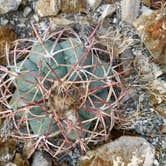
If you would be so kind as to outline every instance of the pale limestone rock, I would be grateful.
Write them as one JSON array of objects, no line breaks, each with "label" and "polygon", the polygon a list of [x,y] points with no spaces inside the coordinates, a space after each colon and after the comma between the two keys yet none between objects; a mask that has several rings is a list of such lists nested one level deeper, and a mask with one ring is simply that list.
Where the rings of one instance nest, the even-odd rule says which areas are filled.
[{"label": "pale limestone rock", "polygon": [[92,9],[95,9],[101,4],[102,0],[87,0],[87,2]]},{"label": "pale limestone rock", "polygon": [[37,151],[36,151],[33,157],[32,164],[32,166],[52,166],[52,161],[49,155],[43,152]]},{"label": "pale limestone rock", "polygon": [[124,21],[130,24],[132,24],[135,19],[136,19],[139,14],[140,4],[141,4],[141,0],[121,0],[121,17],[122,21]]},{"label": "pale limestone rock", "polygon": [[56,16],[60,10],[61,8],[61,1],[59,0],[38,0],[36,4],[36,5],[35,9],[37,14],[41,17],[50,16]]},{"label": "pale limestone rock", "polygon": [[153,80],[151,87],[152,85],[152,89],[156,90],[160,93],[158,94],[165,94],[166,96],[166,81],[165,81],[161,79],[157,79]]},{"label": "pale limestone rock", "polygon": [[17,10],[22,1],[23,0],[0,0],[0,15],[7,13],[11,11]]},{"label": "pale limestone rock", "polygon": [[26,8],[25,6],[23,13],[24,17],[26,17],[31,13],[32,9],[31,8],[27,6]]},{"label": "pale limestone rock", "polygon": [[59,12],[60,10],[63,13],[71,13],[75,14],[76,13],[85,11],[86,7],[86,1],[78,0],[38,0],[36,4],[36,9],[35,7],[36,12],[40,17],[51,16],[56,16]]},{"label": "pale limestone rock", "polygon": [[154,161],[155,153],[154,147],[151,146],[145,139],[140,137],[123,136],[118,139],[102,146],[93,151],[88,152],[86,156],[82,157],[81,160],[78,165],[81,166],[124,166],[152,166]]},{"label": "pale limestone rock", "polygon": [[135,20],[133,24],[141,38],[144,43],[146,47],[150,52],[154,59],[154,62],[161,65],[166,65],[166,29],[165,20],[166,14],[163,13],[165,12],[161,9],[148,14],[148,15],[144,13],[136,20]]}]

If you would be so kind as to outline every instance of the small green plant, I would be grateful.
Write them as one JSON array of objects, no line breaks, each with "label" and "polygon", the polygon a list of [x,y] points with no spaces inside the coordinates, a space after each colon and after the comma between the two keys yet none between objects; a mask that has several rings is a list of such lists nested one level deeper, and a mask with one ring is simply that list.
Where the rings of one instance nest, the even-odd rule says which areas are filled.
[{"label": "small green plant", "polygon": [[[95,47],[95,35],[99,27],[96,27],[89,38],[83,43],[76,32],[69,28],[60,30],[56,32],[40,35],[37,30],[33,27],[36,34],[36,38],[27,40],[18,40],[11,54],[13,57],[13,62],[6,67],[0,66],[1,75],[0,91],[1,95],[0,102],[6,110],[0,113],[1,118],[8,118],[13,122],[14,128],[10,136],[20,139],[25,140],[29,139],[35,141],[33,151],[40,145],[47,151],[54,156],[64,152],[78,144],[79,144],[82,150],[85,150],[86,146],[89,142],[94,142],[101,141],[106,138],[113,126],[115,120],[120,119],[116,116],[117,108],[121,100],[125,93],[119,76],[124,72],[117,72],[116,69],[119,65],[113,66],[113,58],[110,52],[107,52],[110,57],[107,61],[102,60],[98,54],[98,49],[103,55],[107,51]],[[20,48],[20,43],[25,46]]]}]

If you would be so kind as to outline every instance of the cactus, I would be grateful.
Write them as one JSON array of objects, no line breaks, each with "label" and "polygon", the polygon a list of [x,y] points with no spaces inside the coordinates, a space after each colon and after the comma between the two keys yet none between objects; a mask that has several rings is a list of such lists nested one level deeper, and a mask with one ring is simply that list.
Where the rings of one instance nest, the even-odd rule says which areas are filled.
[{"label": "cactus", "polygon": [[[82,150],[85,150],[85,145],[91,142],[96,142],[105,139],[118,116],[116,116],[117,108],[124,94],[124,90],[120,78],[121,73],[117,72],[112,62],[113,57],[108,61],[101,60],[95,49],[95,35],[97,27],[87,41],[86,47],[81,40],[78,34],[71,29],[62,29],[56,32],[43,35],[39,35],[38,31],[33,27],[37,38],[25,40],[18,40],[14,48],[11,53],[13,57],[13,62],[6,67],[0,66],[1,78],[0,86],[1,88],[0,96],[1,95],[0,103],[6,110],[0,113],[1,118],[9,118],[13,123],[14,129],[11,133],[10,136],[24,140],[29,139],[33,140],[35,145],[32,152],[37,148],[39,144],[52,155],[55,156],[66,151],[77,144],[79,144]],[[20,47],[19,43],[24,44],[24,48]]]}]

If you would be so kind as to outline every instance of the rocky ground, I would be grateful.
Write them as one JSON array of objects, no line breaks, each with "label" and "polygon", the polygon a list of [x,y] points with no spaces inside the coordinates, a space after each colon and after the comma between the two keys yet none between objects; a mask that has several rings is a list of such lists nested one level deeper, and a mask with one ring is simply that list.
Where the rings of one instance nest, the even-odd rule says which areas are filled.
[{"label": "rocky ground", "polygon": [[[3,138],[0,138],[0,165],[13,166],[31,165],[36,166],[68,165],[72,166],[77,165],[101,166],[108,165],[125,165],[164,166],[166,162],[166,67],[166,13],[164,2],[156,3],[160,1],[144,1],[141,5],[141,0],[133,1],[133,5],[127,0],[118,1],[106,0],[83,1],[75,0],[70,1],[66,0],[59,1],[53,0],[0,0],[0,65],[8,65],[4,57],[6,44],[11,49],[13,49],[13,41],[17,39],[28,38],[34,38],[35,34],[32,25],[37,26],[41,35],[49,28],[52,33],[56,28],[71,27],[79,34],[82,39],[92,31],[92,27],[96,26],[101,20],[102,26],[99,33],[102,36],[107,35],[109,29],[116,33],[117,40],[108,39],[109,42],[114,42],[114,49],[115,59],[123,64],[120,70],[126,71],[124,76],[121,78],[127,92],[119,109],[124,110],[117,115],[122,119],[116,121],[107,141],[100,143],[89,145],[87,155],[81,154],[80,147],[76,147],[67,153],[54,158],[47,153],[41,150],[39,146],[29,160],[26,156],[31,152],[27,147],[33,147],[26,142],[17,141],[9,136],[4,140],[5,122],[1,124],[0,134]],[[0,110],[3,111],[3,107]]]}]

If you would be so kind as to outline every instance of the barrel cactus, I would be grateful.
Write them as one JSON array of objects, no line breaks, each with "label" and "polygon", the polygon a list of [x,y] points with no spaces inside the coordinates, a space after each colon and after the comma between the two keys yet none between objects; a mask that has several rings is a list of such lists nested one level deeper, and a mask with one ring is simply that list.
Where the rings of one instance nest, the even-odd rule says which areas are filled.
[{"label": "barrel cactus", "polygon": [[[0,102],[5,110],[0,114],[1,118],[9,118],[13,123],[14,130],[10,132],[10,136],[24,140],[29,139],[35,142],[34,151],[39,145],[54,156],[64,152],[78,144],[84,151],[87,143],[105,139],[108,135],[115,121],[118,117],[116,116],[117,108],[124,94],[124,90],[120,78],[121,73],[116,70],[116,66],[113,65],[113,57],[109,54],[110,58],[106,61],[99,56],[95,44],[95,35],[97,28],[93,31],[91,36],[84,42],[80,39],[78,34],[69,28],[65,28],[56,32],[40,35],[35,28],[36,37],[32,39],[22,40],[16,41],[15,47],[10,54],[11,54],[13,61],[8,63],[7,67],[0,66],[1,78],[1,97]],[[105,50],[99,49],[102,55]]]}]

